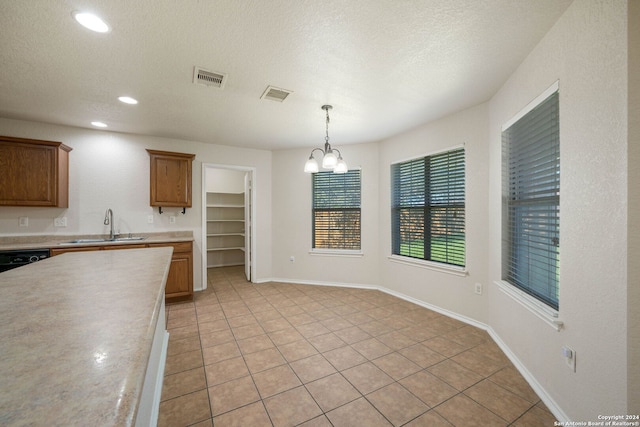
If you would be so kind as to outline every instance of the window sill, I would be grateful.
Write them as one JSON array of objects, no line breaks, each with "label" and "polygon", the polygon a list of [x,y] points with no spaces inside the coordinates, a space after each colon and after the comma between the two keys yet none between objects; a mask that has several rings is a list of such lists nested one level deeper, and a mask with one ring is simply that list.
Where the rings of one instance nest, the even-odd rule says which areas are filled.
[{"label": "window sill", "polygon": [[563,322],[558,319],[559,315],[559,312],[536,299],[507,282],[500,280],[501,281],[493,281],[499,288],[503,292],[522,305],[532,313],[559,332],[563,326]]},{"label": "window sill", "polygon": [[391,255],[387,257],[390,261],[402,264],[414,266],[431,270],[445,273],[463,277],[468,275],[468,271],[463,267],[458,267],[439,263],[431,261],[421,260],[406,257],[395,255]]},{"label": "window sill", "polygon": [[311,249],[309,252],[310,255],[317,256],[326,256],[349,257],[361,257],[365,254],[360,250],[351,250],[329,249]]}]

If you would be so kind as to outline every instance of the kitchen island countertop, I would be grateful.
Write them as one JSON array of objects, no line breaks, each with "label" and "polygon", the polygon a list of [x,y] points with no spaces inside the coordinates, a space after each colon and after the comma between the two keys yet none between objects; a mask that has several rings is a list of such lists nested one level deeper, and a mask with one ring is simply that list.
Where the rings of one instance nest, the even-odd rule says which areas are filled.
[{"label": "kitchen island countertop", "polygon": [[172,254],[172,247],[68,253],[5,272],[0,275],[0,426],[38,425],[57,426],[89,425],[112,426],[133,426],[145,378],[158,318],[165,315],[162,306],[165,285]]}]

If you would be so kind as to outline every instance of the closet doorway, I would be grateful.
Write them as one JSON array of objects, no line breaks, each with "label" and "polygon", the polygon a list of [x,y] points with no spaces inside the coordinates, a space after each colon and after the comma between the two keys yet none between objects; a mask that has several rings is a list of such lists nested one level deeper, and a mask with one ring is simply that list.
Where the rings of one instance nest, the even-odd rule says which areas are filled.
[{"label": "closet doorway", "polygon": [[208,268],[231,266],[243,266],[247,281],[253,281],[255,277],[255,268],[253,258],[255,245],[253,234],[255,217],[254,210],[255,195],[253,189],[254,168],[236,166],[209,164],[203,164],[202,178],[203,234],[203,289],[207,287]]}]

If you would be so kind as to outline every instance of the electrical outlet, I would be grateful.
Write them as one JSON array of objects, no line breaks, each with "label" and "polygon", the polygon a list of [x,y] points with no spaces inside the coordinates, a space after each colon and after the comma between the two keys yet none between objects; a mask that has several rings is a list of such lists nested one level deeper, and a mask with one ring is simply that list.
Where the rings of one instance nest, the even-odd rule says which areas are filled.
[{"label": "electrical outlet", "polygon": [[169,219],[169,223],[171,224],[175,224],[176,222],[176,216],[170,216]]},{"label": "electrical outlet", "polygon": [[152,215],[148,215],[147,219],[147,223],[149,224],[153,224],[154,220],[154,216]]},{"label": "electrical outlet", "polygon": [[565,359],[565,362],[570,369],[574,372],[576,372],[576,351],[571,348],[567,346],[563,346],[562,349],[562,354]]},{"label": "electrical outlet", "polygon": [[289,260],[291,261],[289,262],[293,262],[291,263],[295,262],[295,258],[294,256],[290,256]]},{"label": "electrical outlet", "polygon": [[28,217],[19,217],[19,226],[22,227],[28,227]]},{"label": "electrical outlet", "polygon": [[65,217],[61,217],[59,218],[55,218],[54,221],[54,227],[66,227],[67,225],[67,218]]},{"label": "electrical outlet", "polygon": [[483,294],[482,293],[482,284],[480,283],[475,283],[474,288],[474,292],[479,295]]}]

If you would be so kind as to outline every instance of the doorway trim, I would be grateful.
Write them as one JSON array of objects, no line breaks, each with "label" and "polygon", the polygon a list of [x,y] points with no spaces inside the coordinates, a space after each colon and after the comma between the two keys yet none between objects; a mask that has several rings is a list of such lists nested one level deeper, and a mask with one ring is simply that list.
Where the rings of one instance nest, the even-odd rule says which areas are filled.
[{"label": "doorway trim", "polygon": [[202,252],[202,290],[207,289],[208,285],[207,264],[207,251],[206,247],[207,237],[207,197],[206,178],[208,169],[222,169],[239,171],[243,171],[249,174],[251,188],[250,209],[250,223],[248,228],[250,235],[250,246],[249,250],[251,263],[250,264],[250,270],[251,282],[255,284],[256,272],[256,185],[256,168],[244,166],[208,163],[202,163],[201,183],[202,193],[202,210],[201,214],[202,238],[203,245]]}]

